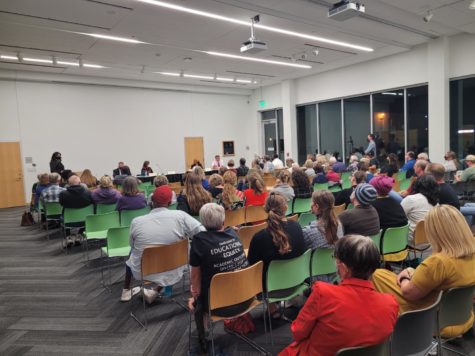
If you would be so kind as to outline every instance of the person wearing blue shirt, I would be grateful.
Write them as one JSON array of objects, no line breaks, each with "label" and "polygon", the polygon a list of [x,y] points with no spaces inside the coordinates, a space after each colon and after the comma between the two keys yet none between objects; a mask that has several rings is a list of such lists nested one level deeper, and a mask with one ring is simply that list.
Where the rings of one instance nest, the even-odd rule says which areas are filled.
[{"label": "person wearing blue shirt", "polygon": [[369,142],[368,146],[364,152],[364,153],[368,155],[369,153],[372,157],[376,157],[376,144],[374,140],[375,139],[375,135],[373,134],[369,134],[367,138]]},{"label": "person wearing blue shirt", "polygon": [[401,167],[400,171],[404,171],[406,172],[414,169],[414,165],[416,161],[415,157],[415,153],[412,151],[408,151],[406,154],[406,163]]}]

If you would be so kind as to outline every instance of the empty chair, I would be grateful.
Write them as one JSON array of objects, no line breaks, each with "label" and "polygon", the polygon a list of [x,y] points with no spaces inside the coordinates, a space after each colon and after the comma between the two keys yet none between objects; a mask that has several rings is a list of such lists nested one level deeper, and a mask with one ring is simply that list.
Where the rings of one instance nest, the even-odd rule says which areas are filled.
[{"label": "empty chair", "polygon": [[255,225],[247,226],[242,226],[237,232],[238,235],[241,240],[244,250],[249,249],[250,243],[254,234],[261,230],[266,228],[267,226],[267,222],[266,222]]},{"label": "empty chair", "polygon": [[308,212],[311,210],[312,199],[311,197],[309,198],[295,198],[293,204],[293,213],[299,213],[297,214]]},{"label": "empty chair", "polygon": [[148,214],[150,211],[150,207],[145,207],[145,208],[133,210],[122,210],[120,213],[120,222],[121,226],[130,226],[132,221],[134,218]]},{"label": "empty chair", "polygon": [[409,242],[408,245],[410,251],[414,252],[415,256],[417,252],[421,252],[421,259],[422,257],[422,253],[430,247],[425,231],[425,224],[423,219],[416,224],[416,227],[414,231],[414,239],[413,243]]},{"label": "empty chair", "polygon": [[308,212],[300,214],[298,221],[300,225],[302,228],[309,225],[311,222],[316,221],[316,217],[313,213]]},{"label": "empty chair", "polygon": [[238,208],[240,209],[232,210],[226,210],[225,213],[225,218],[224,225],[225,227],[232,226],[237,226],[241,225],[245,223],[245,209],[243,208]]},{"label": "empty chair", "polygon": [[85,231],[84,235],[86,244],[86,258],[88,261],[88,240],[107,240],[108,229],[113,228],[120,227],[119,212],[115,211],[109,213],[97,215],[90,215],[86,217]]},{"label": "empty chair", "polygon": [[400,227],[389,228],[385,230],[382,236],[381,248],[381,252],[384,261],[393,262],[399,262],[404,260],[407,256],[407,248],[408,238],[409,224],[404,226]]},{"label": "empty chair", "polygon": [[[109,273],[109,285],[112,285],[110,270],[110,258],[121,257],[125,257],[129,256],[131,247],[129,241],[129,227],[114,227],[107,230],[107,245],[101,248],[101,252],[104,256],[108,257],[107,261],[107,265]],[[101,270],[102,284],[106,287],[104,280],[103,271],[103,264],[101,264]]]},{"label": "empty chair", "polygon": [[263,221],[267,219],[268,215],[265,210],[263,206],[254,206],[250,205],[245,208],[245,219],[246,223],[251,223],[261,221]]}]

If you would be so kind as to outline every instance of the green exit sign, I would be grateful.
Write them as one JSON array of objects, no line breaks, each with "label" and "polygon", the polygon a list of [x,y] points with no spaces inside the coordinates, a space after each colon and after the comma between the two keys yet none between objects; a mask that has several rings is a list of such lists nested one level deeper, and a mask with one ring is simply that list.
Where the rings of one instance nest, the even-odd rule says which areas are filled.
[{"label": "green exit sign", "polygon": [[262,108],[264,108],[266,105],[266,101],[264,100],[260,100],[259,102],[259,106]]}]

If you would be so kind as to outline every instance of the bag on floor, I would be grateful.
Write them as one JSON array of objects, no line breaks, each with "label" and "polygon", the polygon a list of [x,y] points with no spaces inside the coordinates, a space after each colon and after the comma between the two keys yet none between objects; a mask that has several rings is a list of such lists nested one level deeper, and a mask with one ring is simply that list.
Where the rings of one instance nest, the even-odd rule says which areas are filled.
[{"label": "bag on floor", "polygon": [[237,318],[228,320],[224,320],[224,327],[229,330],[239,333],[243,334],[247,334],[256,330],[253,320],[251,318],[249,313],[247,313]]},{"label": "bag on floor", "polygon": [[31,226],[35,224],[35,222],[32,213],[28,211],[25,211],[22,216],[21,222],[21,226]]}]

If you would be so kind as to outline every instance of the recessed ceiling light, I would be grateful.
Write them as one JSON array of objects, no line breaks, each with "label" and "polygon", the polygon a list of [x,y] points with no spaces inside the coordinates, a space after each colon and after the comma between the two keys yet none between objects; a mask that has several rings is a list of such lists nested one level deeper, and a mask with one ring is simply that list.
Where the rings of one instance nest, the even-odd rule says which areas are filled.
[{"label": "recessed ceiling light", "polygon": [[168,72],[155,72],[155,73],[164,75],[171,76],[179,77],[180,75],[180,73]]},{"label": "recessed ceiling light", "polygon": [[[251,25],[249,21],[245,21],[205,11],[198,10],[157,0],[135,0],[145,3],[178,11],[201,16],[218,20],[250,27]],[[254,24],[254,27],[264,30],[283,34],[291,36],[298,37],[331,44],[343,47],[351,48],[363,51],[371,52],[375,50],[369,47],[356,45],[349,43],[303,33],[283,29],[259,24]]]},{"label": "recessed ceiling light", "polygon": [[183,74],[183,77],[199,79],[212,80],[215,78],[212,76],[197,75],[187,74]]},{"label": "recessed ceiling light", "polygon": [[63,61],[59,60],[55,62],[60,65],[72,66],[76,66],[78,67],[81,65],[77,62],[75,62]]},{"label": "recessed ceiling light", "polygon": [[33,58],[25,57],[24,56],[23,61],[28,62],[45,63],[49,64],[53,64],[53,61],[49,59],[45,59]]},{"label": "recessed ceiling light", "polygon": [[210,51],[202,51],[205,53],[209,54],[209,55],[225,57],[230,58],[250,61],[266,63],[299,68],[310,69],[313,67],[309,65],[308,65],[292,63],[272,60],[257,58],[253,57],[249,57],[218,52]]},{"label": "recessed ceiling light", "polygon": [[86,68],[91,68],[95,69],[108,68],[106,67],[101,65],[93,64],[84,63],[82,66]]},{"label": "recessed ceiling light", "polygon": [[216,77],[216,80],[221,81],[229,82],[233,82],[234,80],[233,78],[221,77]]},{"label": "recessed ceiling light", "polygon": [[249,84],[252,83],[252,80],[244,79],[236,79],[236,82],[241,83]]},{"label": "recessed ceiling light", "polygon": [[0,55],[0,59],[11,60],[13,60],[18,61],[18,57],[14,56],[4,55]]},{"label": "recessed ceiling light", "polygon": [[106,35],[91,33],[87,33],[77,32],[80,34],[96,38],[110,40],[128,43],[139,44],[148,44],[145,42],[133,39],[122,37]]}]

